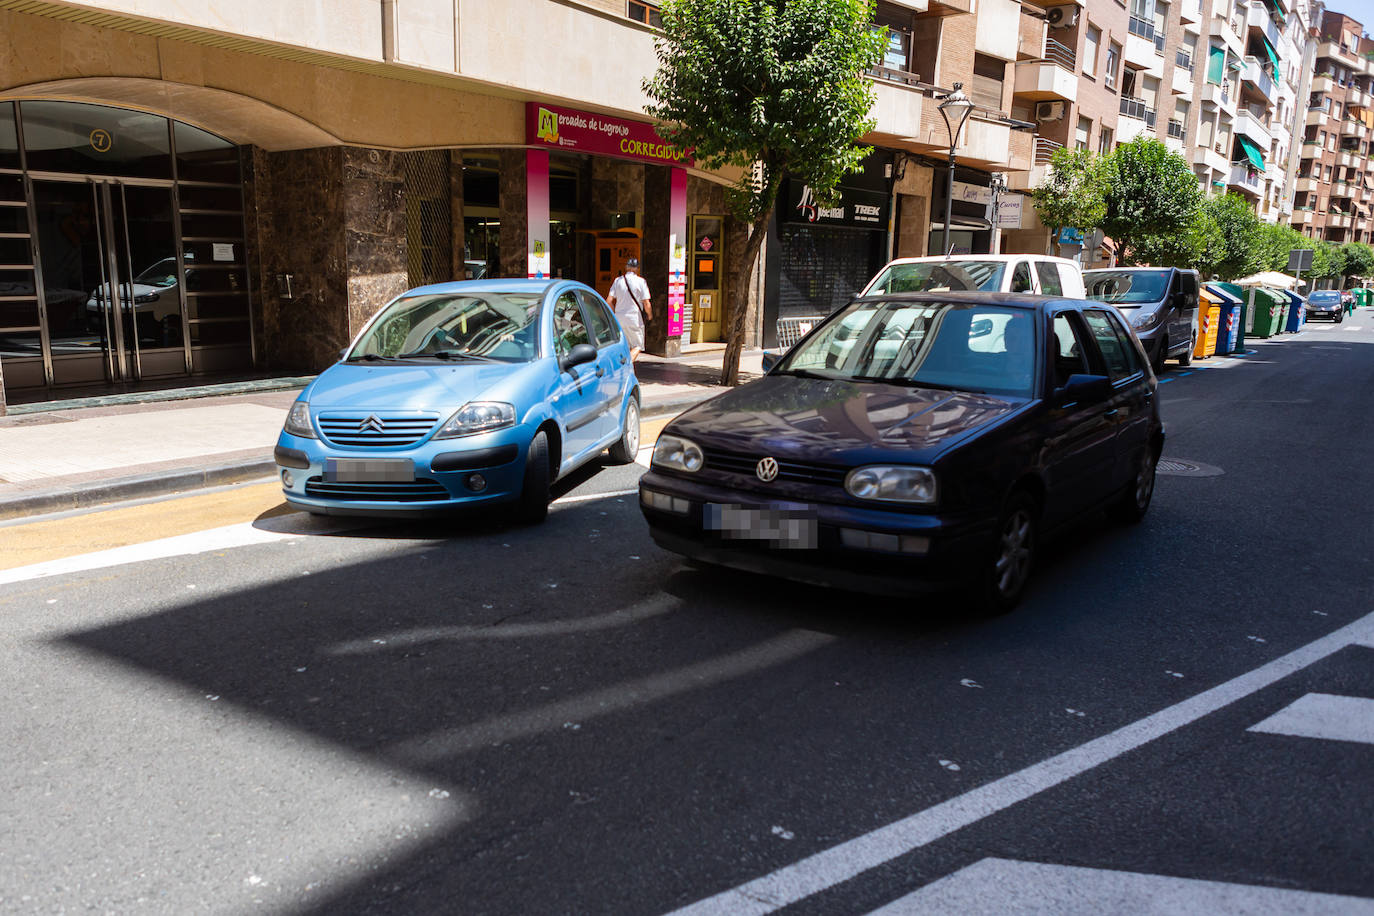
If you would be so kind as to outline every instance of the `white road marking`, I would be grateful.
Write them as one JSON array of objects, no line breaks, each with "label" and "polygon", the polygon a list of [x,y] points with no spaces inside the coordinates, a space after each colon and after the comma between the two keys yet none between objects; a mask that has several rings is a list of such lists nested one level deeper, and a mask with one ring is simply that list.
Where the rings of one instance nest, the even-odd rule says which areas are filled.
[{"label": "white road marking", "polygon": [[1000,916],[1004,914],[1059,916],[1096,916],[1103,913],[1233,913],[1285,915],[1295,913],[1337,916],[1374,913],[1374,899],[1298,890],[992,858],[985,858],[873,912],[870,916],[930,916],[934,914],[962,914],[966,916]]},{"label": "white road marking", "polygon": [[1315,693],[1309,693],[1272,716],[1250,727],[1247,731],[1292,736],[1374,744],[1374,699]]},{"label": "white road marking", "polygon": [[816,894],[999,812],[1207,716],[1353,644],[1374,643],[1374,617],[1373,613],[1242,675],[1082,745],[964,793],[901,820],[812,855],[762,877],[680,909],[676,914],[766,914]]},{"label": "white road marking", "polygon": [[646,468],[650,468],[655,446],[651,445],[640,448],[637,453],[635,463],[640,465]]},{"label": "white road marking", "polygon": [[446,761],[465,753],[559,730],[564,722],[583,723],[689,691],[706,688],[739,677],[758,673],[766,668],[798,658],[836,640],[834,635],[795,629],[733,653],[588,692],[542,706],[495,715],[483,721],[438,730],[400,742],[382,750],[383,756],[412,765],[424,766]]},{"label": "white road marking", "polygon": [[563,504],[578,503],[628,495],[638,493],[638,487],[618,490],[574,495],[564,496],[553,501],[550,507],[556,507]]}]

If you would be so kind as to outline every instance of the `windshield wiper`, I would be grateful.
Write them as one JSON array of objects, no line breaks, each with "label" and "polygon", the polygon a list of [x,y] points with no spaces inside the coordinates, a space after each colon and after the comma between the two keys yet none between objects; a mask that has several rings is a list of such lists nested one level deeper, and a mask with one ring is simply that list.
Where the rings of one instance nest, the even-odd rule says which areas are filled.
[{"label": "windshield wiper", "polygon": [[842,376],[828,375],[808,369],[799,368],[774,371],[774,375],[785,375],[798,377],[831,381],[844,379],[848,377]]},{"label": "windshield wiper", "polygon": [[436,351],[414,351],[398,355],[391,358],[398,359],[429,358],[435,358],[444,360],[461,359],[465,360],[489,362],[493,360],[487,357],[473,354],[462,351],[449,349]]},{"label": "windshield wiper", "polygon": [[857,375],[849,377],[855,380],[875,382],[897,385],[907,387],[919,387],[950,391],[970,391],[974,389],[962,388],[905,377],[891,377],[864,375]]},{"label": "windshield wiper", "polygon": [[384,358],[374,353],[369,353],[348,357],[345,361],[349,362],[356,361],[379,361]]}]

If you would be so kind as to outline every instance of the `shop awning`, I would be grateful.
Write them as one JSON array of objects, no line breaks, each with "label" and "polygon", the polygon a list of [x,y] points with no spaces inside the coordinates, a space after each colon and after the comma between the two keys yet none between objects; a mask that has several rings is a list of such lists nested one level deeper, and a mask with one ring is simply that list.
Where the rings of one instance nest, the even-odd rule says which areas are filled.
[{"label": "shop awning", "polygon": [[1279,71],[1279,60],[1275,49],[1266,37],[1261,33],[1259,37],[1267,55],[1274,67],[1277,74]]},{"label": "shop awning", "polygon": [[1286,15],[1282,9],[1275,0],[1264,0],[1265,4],[1280,24],[1286,24]]},{"label": "shop awning", "polygon": [[1263,152],[1257,144],[1244,135],[1237,134],[1236,138],[1239,142],[1248,160],[1256,169],[1265,170],[1265,164],[1263,156]]}]

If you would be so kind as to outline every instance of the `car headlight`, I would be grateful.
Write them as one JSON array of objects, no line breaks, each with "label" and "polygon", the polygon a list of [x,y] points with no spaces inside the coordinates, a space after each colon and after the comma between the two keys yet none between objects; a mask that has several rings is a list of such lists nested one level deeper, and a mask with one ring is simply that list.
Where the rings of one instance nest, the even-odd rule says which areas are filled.
[{"label": "car headlight", "polygon": [[514,405],[502,402],[479,402],[467,403],[452,415],[449,419],[432,438],[437,439],[459,437],[489,432],[514,426],[516,422]]},{"label": "car headlight", "polygon": [[1138,331],[1146,331],[1151,330],[1159,325],[1163,318],[1163,312],[1152,310],[1148,311],[1143,310],[1131,318],[1131,326]]},{"label": "car headlight", "polygon": [[310,418],[308,402],[304,401],[295,401],[290,409],[284,425],[285,432],[295,436],[309,438],[316,438]]},{"label": "car headlight", "polygon": [[849,494],[859,499],[920,504],[932,504],[936,501],[937,487],[934,473],[928,468],[908,466],[878,466],[859,467],[846,476],[845,489]]},{"label": "car headlight", "polygon": [[658,438],[651,464],[657,466],[693,473],[701,469],[704,464],[704,454],[697,444],[687,439],[665,434]]}]

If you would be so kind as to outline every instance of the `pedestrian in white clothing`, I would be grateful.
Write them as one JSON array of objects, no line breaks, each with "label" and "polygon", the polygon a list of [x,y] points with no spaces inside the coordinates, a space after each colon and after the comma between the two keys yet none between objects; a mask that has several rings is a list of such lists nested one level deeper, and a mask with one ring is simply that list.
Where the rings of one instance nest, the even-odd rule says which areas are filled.
[{"label": "pedestrian in white clothing", "polygon": [[624,330],[632,362],[637,359],[644,346],[645,336],[645,323],[652,318],[649,287],[644,279],[638,275],[639,260],[631,257],[627,262],[623,273],[612,284],[607,300]]}]

